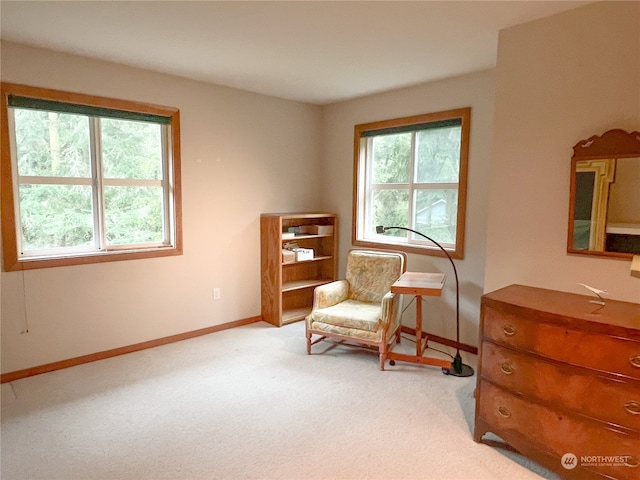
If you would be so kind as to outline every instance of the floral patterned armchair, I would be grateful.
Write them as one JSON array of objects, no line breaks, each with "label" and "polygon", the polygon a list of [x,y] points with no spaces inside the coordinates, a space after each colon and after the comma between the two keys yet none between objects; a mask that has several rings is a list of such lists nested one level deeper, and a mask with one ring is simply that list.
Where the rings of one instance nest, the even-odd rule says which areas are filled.
[{"label": "floral patterned armchair", "polygon": [[[400,323],[402,296],[390,293],[390,286],[406,271],[406,254],[398,252],[367,250],[352,250],[348,253],[346,279],[319,286],[315,288],[312,311],[306,318],[307,354],[311,355],[311,346],[329,337],[344,342],[363,344],[377,347],[379,351],[380,369],[383,370],[389,347],[395,336],[396,343],[400,341]],[[312,342],[313,334],[321,336]]]}]

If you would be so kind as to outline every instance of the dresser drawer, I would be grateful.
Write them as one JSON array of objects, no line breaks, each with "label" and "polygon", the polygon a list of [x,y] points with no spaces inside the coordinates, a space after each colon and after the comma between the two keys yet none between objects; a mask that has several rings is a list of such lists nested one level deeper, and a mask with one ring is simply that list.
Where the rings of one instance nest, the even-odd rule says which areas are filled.
[{"label": "dresser drawer", "polygon": [[566,410],[574,410],[584,415],[632,429],[640,434],[640,381],[595,375],[588,371],[531,357],[485,341],[482,345],[481,362],[481,375],[495,383],[515,392],[537,399],[540,403],[562,406]]},{"label": "dresser drawer", "polygon": [[[625,434],[602,426],[590,421],[584,421],[578,417],[562,414],[509,393],[485,381],[480,381],[478,396],[479,404],[477,413],[485,423],[491,426],[491,431],[508,441],[512,438],[521,438],[524,434],[532,446],[540,450],[546,451],[557,457],[559,468],[562,456],[569,453],[577,457],[578,469],[584,468],[608,475],[612,478],[629,480],[638,478],[639,468],[640,436]],[[616,458],[607,462],[604,457]],[[562,471],[561,467],[555,471]]]},{"label": "dresser drawer", "polygon": [[640,342],[604,335],[568,329],[554,325],[540,322],[512,314],[498,311],[486,306],[483,310],[483,337],[526,351],[536,353],[561,362],[640,379]]}]

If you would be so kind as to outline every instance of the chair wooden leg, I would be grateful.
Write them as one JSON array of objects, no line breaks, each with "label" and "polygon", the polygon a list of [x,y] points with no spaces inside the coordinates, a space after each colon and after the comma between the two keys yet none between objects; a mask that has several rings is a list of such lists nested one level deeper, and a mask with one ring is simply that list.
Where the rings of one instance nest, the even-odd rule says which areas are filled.
[{"label": "chair wooden leg", "polygon": [[384,343],[379,347],[379,354],[380,370],[384,372],[385,366],[385,365],[388,349],[386,342],[382,342]]},{"label": "chair wooden leg", "polygon": [[308,332],[306,333],[307,343],[307,355],[311,355],[311,347],[312,343],[311,339],[312,335],[310,332]]},{"label": "chair wooden leg", "polygon": [[401,343],[401,328],[398,328],[395,334],[396,339],[396,343],[399,344]]}]

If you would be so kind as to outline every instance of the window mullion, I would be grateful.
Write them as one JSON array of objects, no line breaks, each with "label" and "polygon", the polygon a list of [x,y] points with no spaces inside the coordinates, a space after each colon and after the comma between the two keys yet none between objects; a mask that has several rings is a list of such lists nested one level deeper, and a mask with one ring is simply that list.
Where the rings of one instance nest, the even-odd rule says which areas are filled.
[{"label": "window mullion", "polygon": [[459,183],[449,182],[451,183],[426,183],[414,184],[413,186],[415,190],[448,190],[450,189],[457,190],[459,186]]},{"label": "window mullion", "polygon": [[[416,142],[416,131],[411,131],[411,143],[410,166],[409,193],[408,191],[410,201],[408,203],[409,210],[408,215],[409,228],[416,229],[414,212],[415,212],[416,195],[414,186],[416,182],[417,161],[416,158],[417,153]],[[411,235],[407,235],[407,241],[411,244]]]},{"label": "window mullion", "polygon": [[172,162],[170,158],[171,152],[171,143],[170,128],[164,124],[161,129],[162,163],[162,175],[161,182],[162,186],[163,208],[163,238],[165,244],[172,244],[174,236],[174,227],[171,214],[175,207],[171,204],[173,185],[173,172],[171,169]]},{"label": "window mullion", "polygon": [[373,215],[373,198],[374,188],[372,188],[373,184],[373,137],[372,137],[361,140],[361,150],[365,158],[364,167],[363,183],[364,187],[362,194],[360,197],[360,206],[361,212],[362,224],[361,227],[363,232],[371,231],[372,226],[371,226]]},{"label": "window mullion", "polygon": [[106,236],[104,206],[104,192],[103,171],[101,133],[100,119],[96,117],[90,117],[90,135],[91,153],[93,206],[94,234],[95,248],[101,251],[106,250]]}]

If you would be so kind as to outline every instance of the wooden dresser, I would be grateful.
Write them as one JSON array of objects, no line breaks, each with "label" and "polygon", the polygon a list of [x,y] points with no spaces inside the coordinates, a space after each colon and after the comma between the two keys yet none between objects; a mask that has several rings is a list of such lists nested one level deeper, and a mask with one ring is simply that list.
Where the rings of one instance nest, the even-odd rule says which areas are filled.
[{"label": "wooden dresser", "polygon": [[474,440],[497,444],[482,437],[491,431],[514,449],[567,479],[640,479],[640,304],[607,300],[604,307],[590,303],[592,297],[518,285],[513,285],[482,296],[481,308],[481,339],[477,386]]}]

